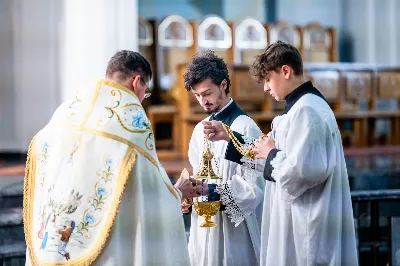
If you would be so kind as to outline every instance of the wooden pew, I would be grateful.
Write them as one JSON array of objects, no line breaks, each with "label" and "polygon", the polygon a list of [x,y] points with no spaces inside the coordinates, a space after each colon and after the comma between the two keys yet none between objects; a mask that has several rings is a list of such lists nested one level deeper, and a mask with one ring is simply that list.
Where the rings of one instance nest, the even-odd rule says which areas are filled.
[{"label": "wooden pew", "polygon": [[271,98],[269,94],[264,92],[264,83],[259,83],[254,79],[249,71],[249,66],[231,66],[230,69],[232,86],[231,89],[231,95],[236,102],[237,102],[241,109],[248,113],[251,118],[257,123],[263,132],[269,132],[271,129],[271,123],[273,118],[277,115],[283,112],[284,107],[284,103],[280,102],[277,102]]},{"label": "wooden pew", "polygon": [[139,51],[150,63],[153,75],[150,85],[150,89],[152,90],[152,97],[148,100],[144,101],[143,105],[146,110],[150,105],[159,103],[159,97],[158,99],[159,91],[158,72],[156,67],[157,65],[157,43],[156,36],[157,22],[154,20],[146,20],[139,16]]},{"label": "wooden pew", "polygon": [[[148,108],[147,114],[152,126],[156,143],[158,157],[161,159],[176,159],[180,157],[179,150],[179,126],[180,122],[179,115],[177,108],[173,105],[155,105]],[[159,128],[158,126],[160,125],[165,127]],[[164,133],[169,132],[169,135]],[[157,137],[161,135],[160,138]]]},{"label": "wooden pew", "polygon": [[340,126],[346,126],[346,121],[349,126],[351,121],[353,126],[349,131],[343,128],[345,132],[351,132],[353,137],[351,142],[349,144],[352,146],[365,147],[368,145],[367,138],[368,131],[367,124],[367,118],[363,117],[350,116],[346,115],[349,113],[353,114],[357,112],[367,112],[370,110],[373,80],[373,72],[368,69],[359,69],[355,70],[351,69],[349,70],[341,70],[340,72],[343,79],[343,87],[344,91],[341,95],[340,104],[341,102],[341,108],[336,114],[336,116]]},{"label": "wooden pew", "polygon": [[[248,67],[252,62],[255,55],[261,52],[268,44],[281,40],[295,45],[301,52],[305,62],[325,61],[334,63],[337,59],[336,29],[324,27],[316,22],[301,26],[296,26],[282,21],[274,24],[264,25],[253,19],[245,19],[235,24],[226,22],[217,16],[209,16],[199,23],[189,22],[176,14],[165,18],[159,25],[154,21],[147,21],[140,17],[139,24],[139,42],[140,52],[148,58],[154,70],[153,95],[150,102],[145,103],[155,134],[158,150],[173,151],[172,153],[164,153],[166,158],[187,157],[187,148],[194,125],[206,116],[193,95],[187,92],[183,86],[183,74],[187,63],[196,52],[206,49],[212,49],[228,63],[232,85],[231,95],[238,103],[260,126],[264,132],[268,132],[273,118],[284,111],[285,103],[276,101],[263,92],[263,85],[254,81],[248,71]],[[379,66],[359,64],[329,63],[325,64],[305,63],[305,74],[324,95],[335,113],[341,132],[345,147],[370,147],[386,145],[400,145],[400,69]],[[170,130],[169,139],[161,139],[161,134]],[[159,128],[163,124],[170,124],[171,129]]]},{"label": "wooden pew", "polygon": [[323,27],[319,22],[314,22],[309,24],[308,24],[301,28],[302,36],[302,42],[301,51],[303,58],[304,62],[337,62],[337,50],[336,29],[329,27]]},{"label": "wooden pew", "polygon": [[[400,121],[399,117],[400,113],[399,106],[400,98],[398,94],[400,89],[399,78],[400,70],[396,68],[387,68],[356,64],[339,64],[309,65],[305,67],[305,74],[324,95],[327,99],[335,113],[340,128],[344,146],[345,148],[354,147],[370,147],[378,145],[400,145]],[[388,122],[389,126],[385,141],[378,142],[375,131],[378,124],[382,120]],[[392,103],[390,108],[382,108],[382,104],[378,102],[383,100]]]},{"label": "wooden pew", "polygon": [[376,95],[377,86],[376,79],[377,81],[376,72],[371,66],[355,64],[342,64],[306,64],[306,74],[313,82],[316,87],[327,97],[336,116],[340,128],[344,146],[347,147],[365,147],[373,145],[371,130],[373,130],[374,121],[379,118],[392,117],[396,120],[396,114],[391,112],[381,112],[373,108]]},{"label": "wooden pew", "polygon": [[[392,72],[387,72],[388,68],[379,68],[375,66],[357,66],[357,68],[348,66],[342,67],[341,72],[345,79],[345,84],[346,92],[343,97],[348,101],[344,103],[356,108],[345,108],[343,112],[351,111],[356,122],[359,125],[361,141],[359,146],[363,147],[381,145],[398,145],[399,133],[399,111],[398,104],[399,98],[396,93],[399,87],[393,86],[388,87],[383,78],[392,76],[397,74],[396,69],[391,68]],[[396,104],[390,108],[383,108],[382,102],[390,97]],[[384,71],[382,76],[381,70]],[[337,116],[339,118],[340,112]]]},{"label": "wooden pew", "polygon": [[155,33],[154,29],[155,21],[145,20],[144,18],[140,17],[139,18],[139,52],[149,61],[153,71],[156,72],[155,63],[156,59],[155,50],[156,45],[155,38]]},{"label": "wooden pew", "polygon": [[370,120],[369,125],[372,132],[376,133],[369,138],[370,145],[384,144],[382,145],[400,145],[400,119],[395,114],[399,111],[400,101],[400,68],[377,68],[375,71],[376,79],[375,77],[376,85],[373,91],[373,96],[372,109],[374,110],[392,113],[395,115],[382,119]]},{"label": "wooden pew", "polygon": [[187,91],[184,86],[184,81],[183,76],[186,69],[187,64],[182,64],[178,66],[179,71],[178,88],[178,92],[180,96],[179,101],[177,101],[177,105],[178,109],[180,122],[178,126],[179,130],[179,144],[180,142],[179,149],[181,157],[186,159],[188,155],[188,149],[191,136],[195,126],[198,122],[207,117],[204,112],[204,111],[192,93]]},{"label": "wooden pew", "polygon": [[[186,129],[190,124],[184,123],[178,123],[190,113],[203,113],[203,111],[193,96],[184,90],[183,81],[183,75],[185,67],[182,70],[179,65],[185,66],[195,53],[207,49],[212,49],[228,63],[233,63],[232,33],[232,29],[230,25],[220,18],[215,16],[210,16],[205,19],[197,26],[196,22],[187,22],[182,17],[174,15],[166,18],[161,23],[158,31],[162,57],[166,63],[162,66],[162,76],[160,84],[165,89],[173,86],[173,89],[169,91],[163,99],[164,102],[171,102],[167,105],[150,107],[149,114],[152,123],[167,122],[169,118],[172,125],[172,136],[169,142],[158,142],[156,145],[168,144],[173,143],[173,151],[180,151],[181,157],[187,157],[187,148],[190,138],[193,125],[191,125],[190,130]],[[181,42],[166,40],[167,32],[174,28],[186,29],[186,34],[180,34],[187,38]],[[172,77],[177,79],[164,86],[163,78],[168,81]],[[194,107],[189,111],[187,109],[185,101],[181,99],[182,97],[188,100],[188,106]],[[159,154],[167,154],[168,158],[170,153],[162,152]],[[167,115],[162,115],[166,110],[168,111]],[[178,38],[176,33],[174,38]]]},{"label": "wooden pew", "polygon": [[160,57],[158,61],[160,74],[160,85],[163,90],[171,92],[177,84],[178,80],[178,65],[188,63],[190,59],[195,53],[195,36],[194,23],[188,21],[180,15],[170,15],[163,19],[158,28],[158,39],[160,51]]},{"label": "wooden pew", "polygon": [[[374,129],[371,125],[380,119],[389,119],[391,121],[391,134],[389,137],[390,141],[384,144],[398,145],[399,133],[399,118],[400,112],[398,109],[389,111],[372,109],[374,92],[377,90],[376,84],[377,76],[380,72],[373,71],[373,69],[364,65],[344,64],[330,64],[326,65],[305,65],[305,76],[312,81],[317,88],[323,93],[334,112],[340,128],[344,146],[346,148],[355,147],[364,148],[372,146],[377,144],[370,140]],[[231,91],[231,95],[238,103],[259,125],[264,132],[269,132],[272,119],[283,111],[276,108],[271,104],[277,103],[268,95],[263,92],[263,85],[256,82],[252,79],[247,66],[230,66],[230,73],[232,85]],[[190,137],[191,131],[196,123],[205,117],[201,112],[194,111],[190,106],[198,106],[196,100],[189,94],[186,101],[187,105],[187,110],[182,117],[187,123],[184,131],[189,129],[189,132],[183,133]],[[398,92],[394,88],[390,87],[391,96],[396,96]],[[183,149],[182,154],[186,154],[187,149]],[[397,72],[388,72],[397,75]],[[387,70],[383,74],[387,75]],[[391,84],[395,84],[394,80]],[[385,95],[386,92],[381,92]]]},{"label": "wooden pew", "polygon": [[235,25],[234,30],[234,65],[245,65],[247,66],[252,64],[254,57],[261,53],[268,45],[268,33],[266,28],[262,23],[257,20],[250,18],[248,18],[241,21]]},{"label": "wooden pew", "polygon": [[[175,15],[165,17],[158,26],[157,37],[160,56],[157,63],[158,67],[160,90],[159,89],[160,100],[157,104],[148,108],[148,115],[153,127],[158,151],[158,156],[162,159],[166,158],[171,159],[179,157],[179,114],[178,109],[175,103],[177,95],[178,70],[178,65],[183,63],[186,64],[195,52],[193,25],[181,16]],[[162,139],[157,137],[162,134],[167,135]],[[171,134],[164,134],[169,132]]]},{"label": "wooden pew", "polygon": [[233,64],[233,41],[232,24],[225,21],[221,18],[217,16],[209,16],[200,23],[197,28],[197,44],[196,51],[200,51],[208,49],[214,50],[216,54],[224,59],[227,64]]},{"label": "wooden pew", "polygon": [[343,145],[346,147],[351,146],[357,146],[359,147],[363,145],[363,140],[361,126],[363,119],[354,119],[353,116],[346,116],[350,110],[354,112],[357,108],[347,103],[346,92],[347,84],[340,72],[340,71],[335,68],[314,68],[310,67],[305,69],[305,75],[307,79],[311,80],[313,84],[324,96],[335,113],[343,141]]},{"label": "wooden pew", "polygon": [[[187,63],[195,52],[207,49],[212,49],[228,63],[232,85],[231,95],[245,111],[258,123],[264,132],[268,132],[273,118],[284,111],[285,103],[276,101],[263,92],[263,85],[255,82],[248,71],[248,66],[253,60],[254,55],[258,54],[270,43],[280,40],[291,43],[299,49],[306,61],[336,61],[336,33],[334,29],[324,27],[317,23],[312,23],[303,27],[291,25],[285,22],[280,22],[264,26],[256,20],[250,19],[245,19],[234,25],[226,22],[219,17],[213,16],[208,17],[199,23],[186,21],[178,16],[171,16],[163,21],[158,29],[158,40],[162,57],[167,63],[162,65],[160,73],[164,76],[171,72],[176,80],[167,86],[175,88],[167,93],[168,97],[162,99],[169,104],[158,109],[168,115],[157,117],[157,106],[149,112],[153,123],[164,122],[169,119],[173,126],[173,139],[180,139],[173,142],[173,150],[180,150],[180,156],[187,158],[187,148],[194,125],[206,116],[194,97],[183,88],[183,75]],[[305,63],[305,74],[324,95],[335,113],[341,132],[346,147],[366,147],[377,144],[398,145],[400,141],[398,110],[399,100],[398,84],[400,80],[399,72],[392,69],[378,70],[372,66],[356,64],[329,63],[325,64]],[[176,28],[186,28],[186,36],[192,36],[192,41],[188,41],[185,45],[176,47],[176,38],[171,42],[160,40],[170,38],[165,37],[167,30],[171,31],[172,24]],[[390,120],[390,132],[383,143],[378,141],[370,131],[380,128],[378,120]],[[397,110],[392,110],[378,108],[385,99],[397,103]],[[176,125],[177,121],[182,121],[181,125]],[[163,87],[163,82],[159,85]]]},{"label": "wooden pew", "polygon": [[231,95],[233,98],[244,111],[249,112],[259,112],[267,108],[265,106],[265,101],[267,94],[263,90],[264,84],[260,83],[253,79],[250,72],[248,66],[231,66],[229,67],[231,82]]},{"label": "wooden pew", "polygon": [[279,40],[288,43],[292,44],[294,46],[300,51],[302,50],[301,33],[301,27],[293,25],[285,21],[279,21],[279,22],[271,24],[268,25],[269,41],[271,44]]},{"label": "wooden pew", "polygon": [[340,74],[338,70],[333,68],[333,69],[326,68],[322,69],[305,68],[305,75],[306,79],[310,80],[316,88],[318,88],[324,96],[333,110],[337,111],[341,110],[341,99],[340,95],[342,86],[340,78]]}]

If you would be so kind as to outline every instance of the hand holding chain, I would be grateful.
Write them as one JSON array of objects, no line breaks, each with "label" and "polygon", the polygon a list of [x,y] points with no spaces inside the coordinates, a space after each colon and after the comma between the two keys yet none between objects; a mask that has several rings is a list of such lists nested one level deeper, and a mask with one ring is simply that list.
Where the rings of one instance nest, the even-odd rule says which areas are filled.
[{"label": "hand holding chain", "polygon": [[237,139],[232,130],[230,127],[223,123],[221,123],[223,127],[227,133],[230,139],[231,139],[234,146],[238,151],[238,152],[244,156],[253,160],[255,160],[256,154],[253,150],[253,149],[255,146],[253,145],[249,148],[247,148]]}]

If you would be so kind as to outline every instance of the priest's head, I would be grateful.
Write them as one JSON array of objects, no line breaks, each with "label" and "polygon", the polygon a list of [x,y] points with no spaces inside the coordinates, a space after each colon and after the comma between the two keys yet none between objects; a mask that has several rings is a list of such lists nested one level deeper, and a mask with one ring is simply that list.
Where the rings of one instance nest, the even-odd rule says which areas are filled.
[{"label": "priest's head", "polygon": [[270,95],[278,101],[284,101],[286,96],[303,83],[304,83],[302,58],[297,48],[290,44],[278,41],[268,46],[264,52],[256,57],[250,68],[250,72],[257,78],[260,83],[264,83],[264,91],[270,93]]},{"label": "priest's head", "polygon": [[223,108],[229,101],[228,95],[230,86],[230,80],[227,66],[223,59],[219,57],[211,49],[206,51],[200,52],[193,57],[188,65],[184,74],[184,85],[187,91],[191,91],[195,96],[199,103],[204,108],[205,112],[209,114],[217,112]]},{"label": "priest's head", "polygon": [[152,72],[151,67],[148,61],[140,54],[136,52],[125,50],[121,50],[116,53],[110,60],[107,67],[106,74],[106,79],[120,84],[130,90],[138,97],[141,103],[145,98],[148,98],[151,94],[149,87],[149,83],[152,77]]}]

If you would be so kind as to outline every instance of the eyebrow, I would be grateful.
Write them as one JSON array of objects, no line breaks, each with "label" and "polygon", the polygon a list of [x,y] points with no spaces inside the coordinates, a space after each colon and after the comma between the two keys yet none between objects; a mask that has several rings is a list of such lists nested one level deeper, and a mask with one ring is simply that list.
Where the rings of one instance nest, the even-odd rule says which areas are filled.
[{"label": "eyebrow", "polygon": [[210,91],[212,89],[207,89],[207,90],[200,93],[194,93],[197,94],[204,94]]}]

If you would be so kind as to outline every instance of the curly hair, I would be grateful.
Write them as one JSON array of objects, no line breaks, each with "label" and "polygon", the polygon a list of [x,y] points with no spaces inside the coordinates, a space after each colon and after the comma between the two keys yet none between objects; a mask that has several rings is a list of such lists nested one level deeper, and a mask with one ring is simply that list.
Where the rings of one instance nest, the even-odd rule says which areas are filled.
[{"label": "curly hair", "polygon": [[225,91],[226,95],[229,93],[230,85],[230,81],[228,69],[226,64],[223,59],[217,56],[214,51],[207,50],[205,51],[196,53],[188,65],[183,76],[184,78],[184,85],[186,90],[189,91],[193,88],[192,87],[207,79],[207,78],[211,78],[212,82],[217,85],[220,85],[223,80],[226,80],[227,84]]},{"label": "curly hair", "polygon": [[112,76],[114,73],[118,73],[118,80],[124,80],[126,79],[135,73],[139,74],[142,78],[146,78],[151,79],[152,73],[151,67],[149,63],[142,55],[137,52],[126,50],[120,50],[115,53],[110,60],[107,66],[106,73],[106,77]]},{"label": "curly hair", "polygon": [[250,67],[250,72],[259,82],[263,82],[270,71],[277,71],[284,65],[290,66],[293,70],[295,75],[298,76],[303,74],[303,64],[301,55],[297,48],[290,44],[278,41],[274,43],[269,45],[262,54],[258,55],[253,63]]}]

